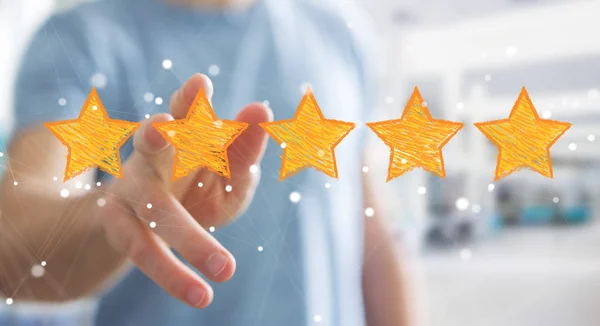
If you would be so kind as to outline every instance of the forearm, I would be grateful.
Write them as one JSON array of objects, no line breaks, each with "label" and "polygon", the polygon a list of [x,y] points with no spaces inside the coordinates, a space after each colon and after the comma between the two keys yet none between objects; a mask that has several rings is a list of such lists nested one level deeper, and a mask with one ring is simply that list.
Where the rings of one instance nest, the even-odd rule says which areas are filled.
[{"label": "forearm", "polygon": [[365,250],[363,277],[363,289],[368,326],[411,326],[415,324],[415,315],[409,274],[406,261],[401,259],[401,255],[388,230],[383,227],[384,223],[375,216],[367,223],[365,232],[367,238]]},{"label": "forearm", "polygon": [[[53,181],[53,177],[61,178],[67,159],[61,154],[65,149],[45,128],[39,128],[15,138],[4,158],[5,173],[0,186],[0,296],[12,297],[18,300],[64,301],[76,298],[96,289],[112,273],[123,264],[123,260],[108,244],[97,223],[102,217],[96,201],[101,197],[103,188],[91,187],[94,183],[91,171],[65,183],[61,181]],[[46,261],[43,277],[36,278],[31,275],[31,267]],[[74,186],[76,182],[90,185],[89,189]],[[69,196],[61,195],[61,189],[69,190]]]}]

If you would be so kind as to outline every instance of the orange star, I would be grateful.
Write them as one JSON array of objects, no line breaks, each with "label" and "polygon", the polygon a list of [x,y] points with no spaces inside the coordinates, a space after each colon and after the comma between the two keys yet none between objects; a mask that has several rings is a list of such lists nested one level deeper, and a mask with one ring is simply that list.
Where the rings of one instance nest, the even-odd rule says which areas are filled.
[{"label": "orange star", "polygon": [[445,171],[442,150],[443,146],[463,127],[463,123],[432,119],[432,118],[416,86],[414,91],[406,106],[400,119],[377,122],[367,124],[390,149],[390,159],[389,163],[387,181],[400,176],[414,168],[420,167],[441,177],[445,177]]},{"label": "orange star", "polygon": [[522,168],[527,167],[547,177],[552,178],[553,174],[549,149],[571,125],[570,123],[540,119],[531,101],[524,86],[512,110],[508,119],[479,123],[474,124],[499,150],[495,175],[495,181],[505,177]]},{"label": "orange star", "polygon": [[205,94],[203,89],[201,88],[191,106],[185,119],[152,124],[175,149],[176,154],[173,169],[173,180],[183,177],[196,170],[204,167],[224,177],[230,178],[230,168],[227,153],[227,149],[240,134],[248,127],[247,123],[217,119],[212,107]]},{"label": "orange star", "polygon": [[64,179],[66,181],[94,167],[98,167],[102,170],[118,178],[122,178],[122,170],[119,149],[140,125],[136,123],[110,119],[95,89],[93,87],[77,119],[44,124],[68,149],[67,160]]},{"label": "orange star", "polygon": [[259,124],[268,134],[280,144],[283,149],[282,167],[280,173],[280,181],[295,174],[306,167],[311,167],[336,179],[338,175],[334,149],[351,130],[355,127],[354,123],[325,119],[313,95],[312,91],[308,88],[296,111],[293,119],[263,123]]}]

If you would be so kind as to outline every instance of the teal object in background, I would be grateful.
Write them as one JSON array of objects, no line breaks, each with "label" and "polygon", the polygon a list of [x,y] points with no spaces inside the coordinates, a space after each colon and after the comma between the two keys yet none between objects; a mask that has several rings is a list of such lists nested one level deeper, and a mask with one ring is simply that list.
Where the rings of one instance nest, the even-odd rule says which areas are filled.
[{"label": "teal object in background", "polygon": [[549,206],[539,205],[530,205],[532,206],[525,207],[522,212],[521,217],[521,223],[527,225],[536,225],[550,223],[555,215],[555,211],[553,207]]},{"label": "teal object in background", "polygon": [[564,222],[571,223],[584,223],[588,221],[591,217],[591,207],[584,205],[580,206],[576,206],[565,208],[563,214],[563,218]]}]

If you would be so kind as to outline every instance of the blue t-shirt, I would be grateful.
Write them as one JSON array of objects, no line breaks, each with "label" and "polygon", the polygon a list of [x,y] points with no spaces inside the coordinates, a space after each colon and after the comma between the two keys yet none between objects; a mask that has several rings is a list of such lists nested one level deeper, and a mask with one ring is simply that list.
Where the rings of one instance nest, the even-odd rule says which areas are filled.
[{"label": "blue t-shirt", "polygon": [[[271,140],[261,165],[262,179],[254,200],[246,213],[230,225],[212,233],[237,258],[237,272],[229,282],[214,285],[214,302],[204,310],[193,309],[171,297],[135,268],[99,297],[96,321],[99,326],[227,325],[298,326],[315,325],[355,326],[365,325],[361,285],[363,246],[363,217],[361,167],[365,114],[369,109],[369,70],[365,55],[369,38],[356,35],[367,31],[360,16],[348,10],[346,2],[337,7],[330,1],[294,0],[260,0],[249,9],[234,12],[198,11],[169,5],[158,0],[116,0],[85,4],[50,18],[35,35],[23,61],[16,88],[15,126],[17,130],[44,122],[76,118],[92,86],[96,87],[110,118],[139,121],[147,114],[167,112],[170,95],[195,72],[210,75],[215,87],[213,103],[217,116],[230,120],[247,103],[267,100],[277,120],[292,118],[307,85],[311,87],[326,118],[356,122],[358,126],[335,150],[340,180],[333,180],[310,168],[282,182],[278,181],[282,150]],[[301,194],[301,202],[293,203],[289,198],[292,191]],[[130,141],[122,150],[124,160],[132,149]],[[108,178],[100,172],[98,178]]]}]

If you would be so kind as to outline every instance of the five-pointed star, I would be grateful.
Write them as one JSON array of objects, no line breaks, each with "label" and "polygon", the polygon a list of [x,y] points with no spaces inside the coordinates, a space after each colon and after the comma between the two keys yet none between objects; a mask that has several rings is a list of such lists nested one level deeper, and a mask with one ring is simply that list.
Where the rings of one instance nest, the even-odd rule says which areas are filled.
[{"label": "five-pointed star", "polygon": [[445,177],[445,171],[442,150],[443,146],[463,127],[463,123],[432,119],[430,114],[420,94],[419,90],[415,87],[414,91],[406,106],[400,119],[368,123],[367,124],[390,149],[390,159],[389,163],[387,181],[400,176],[414,168],[420,167],[441,177]]},{"label": "five-pointed star", "polygon": [[187,114],[186,119],[157,123],[152,124],[173,146],[176,152],[173,170],[173,180],[183,177],[200,168],[206,168],[224,177],[230,178],[230,170],[227,149],[240,134],[248,127],[247,123],[217,119],[212,107],[201,87]]},{"label": "five-pointed star", "polygon": [[130,122],[110,119],[95,89],[93,87],[77,119],[44,124],[68,149],[67,160],[64,179],[66,181],[94,167],[98,167],[102,170],[118,178],[122,178],[122,170],[119,149],[140,125]]},{"label": "five-pointed star", "polygon": [[552,178],[553,174],[549,149],[571,125],[570,123],[540,119],[531,101],[524,86],[512,110],[508,119],[478,123],[474,124],[493,144],[497,146],[499,151],[495,175],[495,181],[505,177],[522,168],[527,167],[547,177]]},{"label": "five-pointed star", "polygon": [[334,148],[355,127],[354,123],[325,119],[313,95],[312,91],[308,88],[297,109],[293,119],[264,123],[259,124],[267,133],[280,144],[283,149],[282,167],[280,173],[280,181],[295,174],[304,168],[311,167],[333,178],[338,177]]}]

